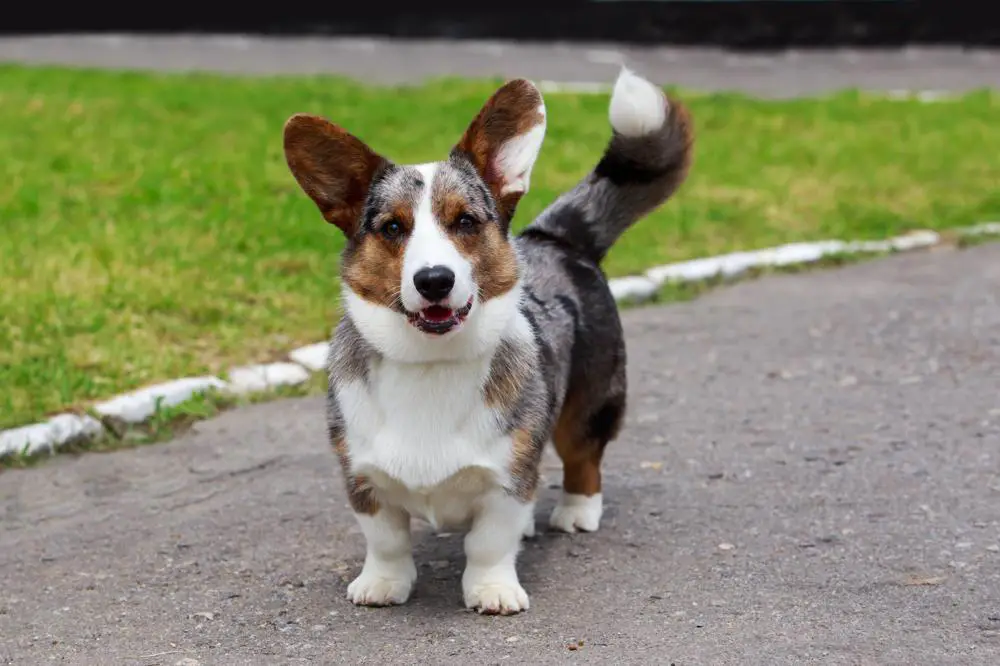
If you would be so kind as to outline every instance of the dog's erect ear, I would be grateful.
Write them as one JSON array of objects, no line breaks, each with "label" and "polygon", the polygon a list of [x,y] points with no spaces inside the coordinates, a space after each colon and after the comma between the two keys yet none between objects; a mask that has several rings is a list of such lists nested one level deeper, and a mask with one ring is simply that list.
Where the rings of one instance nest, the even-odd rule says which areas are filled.
[{"label": "dog's erect ear", "polygon": [[312,198],[327,221],[335,225],[350,237],[355,233],[371,183],[378,171],[390,163],[374,152],[362,141],[336,125],[321,117],[305,114],[296,114],[287,121],[284,128],[284,148],[287,164],[303,191]]},{"label": "dog's erect ear", "polygon": [[454,149],[469,158],[490,189],[502,212],[510,219],[521,196],[528,191],[531,171],[540,150],[545,135],[546,117],[543,98],[537,87],[527,80],[517,79],[507,83],[493,94],[470,125]]}]

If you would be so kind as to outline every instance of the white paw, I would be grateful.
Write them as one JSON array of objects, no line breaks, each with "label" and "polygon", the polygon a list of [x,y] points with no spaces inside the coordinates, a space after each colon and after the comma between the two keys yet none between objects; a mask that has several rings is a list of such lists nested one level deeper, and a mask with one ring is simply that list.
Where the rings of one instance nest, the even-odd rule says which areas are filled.
[{"label": "white paw", "polygon": [[511,615],[527,610],[529,606],[529,597],[516,578],[509,581],[498,581],[478,583],[465,586],[464,597],[465,603],[468,608],[477,610],[481,614],[488,614]]},{"label": "white paw", "polygon": [[598,529],[603,510],[602,495],[598,493],[592,496],[564,493],[550,516],[550,526],[561,531],[572,533],[579,531],[593,532]]},{"label": "white paw", "polygon": [[404,565],[390,567],[366,565],[362,572],[348,587],[347,596],[355,605],[378,606],[396,605],[405,603],[409,597],[416,577],[415,565],[411,561]]},{"label": "white paw", "polygon": [[522,532],[522,536],[525,538],[533,538],[536,534],[535,524],[534,519],[527,522]]}]

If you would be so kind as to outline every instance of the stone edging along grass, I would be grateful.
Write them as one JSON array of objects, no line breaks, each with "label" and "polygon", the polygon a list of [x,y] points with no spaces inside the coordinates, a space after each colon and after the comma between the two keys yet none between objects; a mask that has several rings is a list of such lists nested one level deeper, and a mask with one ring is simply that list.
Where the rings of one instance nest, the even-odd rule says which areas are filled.
[{"label": "stone edging along grass", "polygon": [[[230,370],[225,379],[213,376],[181,378],[123,394],[96,404],[85,414],[63,413],[42,422],[0,432],[0,460],[12,458],[24,460],[72,447],[80,447],[105,437],[120,438],[131,427],[144,426],[163,418],[164,411],[213,392],[234,399],[274,392],[283,388],[303,385],[326,367],[328,342],[319,342],[289,351],[289,361],[237,367]],[[792,243],[775,247],[708,257],[653,267],[643,274],[611,279],[610,286],[616,300],[624,305],[653,301],[667,286],[707,284],[713,280],[732,280],[761,269],[779,269],[814,264],[826,260],[924,249],[943,243],[943,236],[935,231],[922,230],[881,241],[852,241],[832,240]],[[977,239],[1000,236],[1000,222],[990,222],[950,231],[959,244],[975,243]]]}]

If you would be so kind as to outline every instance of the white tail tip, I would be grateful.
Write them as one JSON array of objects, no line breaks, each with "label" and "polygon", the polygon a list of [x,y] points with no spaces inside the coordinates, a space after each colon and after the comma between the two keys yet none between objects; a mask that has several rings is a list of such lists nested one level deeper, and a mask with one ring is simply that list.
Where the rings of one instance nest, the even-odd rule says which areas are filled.
[{"label": "white tail tip", "polygon": [[617,133],[627,137],[641,137],[659,130],[665,122],[668,109],[666,97],[661,89],[652,83],[634,73],[626,67],[622,67],[613,89],[609,110],[609,119],[613,128]]}]

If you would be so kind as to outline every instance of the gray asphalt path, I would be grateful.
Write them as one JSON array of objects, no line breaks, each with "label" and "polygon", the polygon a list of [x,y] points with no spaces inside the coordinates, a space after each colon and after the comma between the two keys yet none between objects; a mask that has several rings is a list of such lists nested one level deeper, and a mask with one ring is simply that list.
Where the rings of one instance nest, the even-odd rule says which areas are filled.
[{"label": "gray asphalt path", "polygon": [[[347,583],[358,571],[364,554],[324,433],[321,399],[287,400],[227,413],[175,442],[113,453],[57,458],[42,466],[0,474],[0,659],[19,664],[498,664],[502,663],[972,665],[1000,662],[1000,245],[906,255],[829,272],[775,276],[718,290],[692,303],[626,311],[632,398],[628,425],[607,456],[606,496],[609,506],[601,532],[588,535],[541,534],[525,546],[520,570],[533,607],[523,616],[491,619],[463,611],[460,603],[461,537],[419,533],[415,541],[421,577],[411,604],[395,609],[355,609],[344,598]],[[558,464],[549,460],[539,515],[540,526],[557,496]]]},{"label": "gray asphalt path", "polygon": [[889,50],[790,51],[774,54],[740,54],[705,48],[654,48],[607,44],[521,44],[506,42],[424,40],[404,41],[352,38],[266,38],[231,36],[152,36],[78,36],[0,37],[0,61],[173,70],[207,70],[247,74],[336,73],[371,82],[394,84],[447,75],[472,76],[524,77],[561,82],[611,82],[623,60],[660,83],[681,85],[704,90],[738,90],[762,96],[783,97],[817,94],[837,89],[961,91],[985,87],[1000,88],[1000,51],[929,48]]}]

